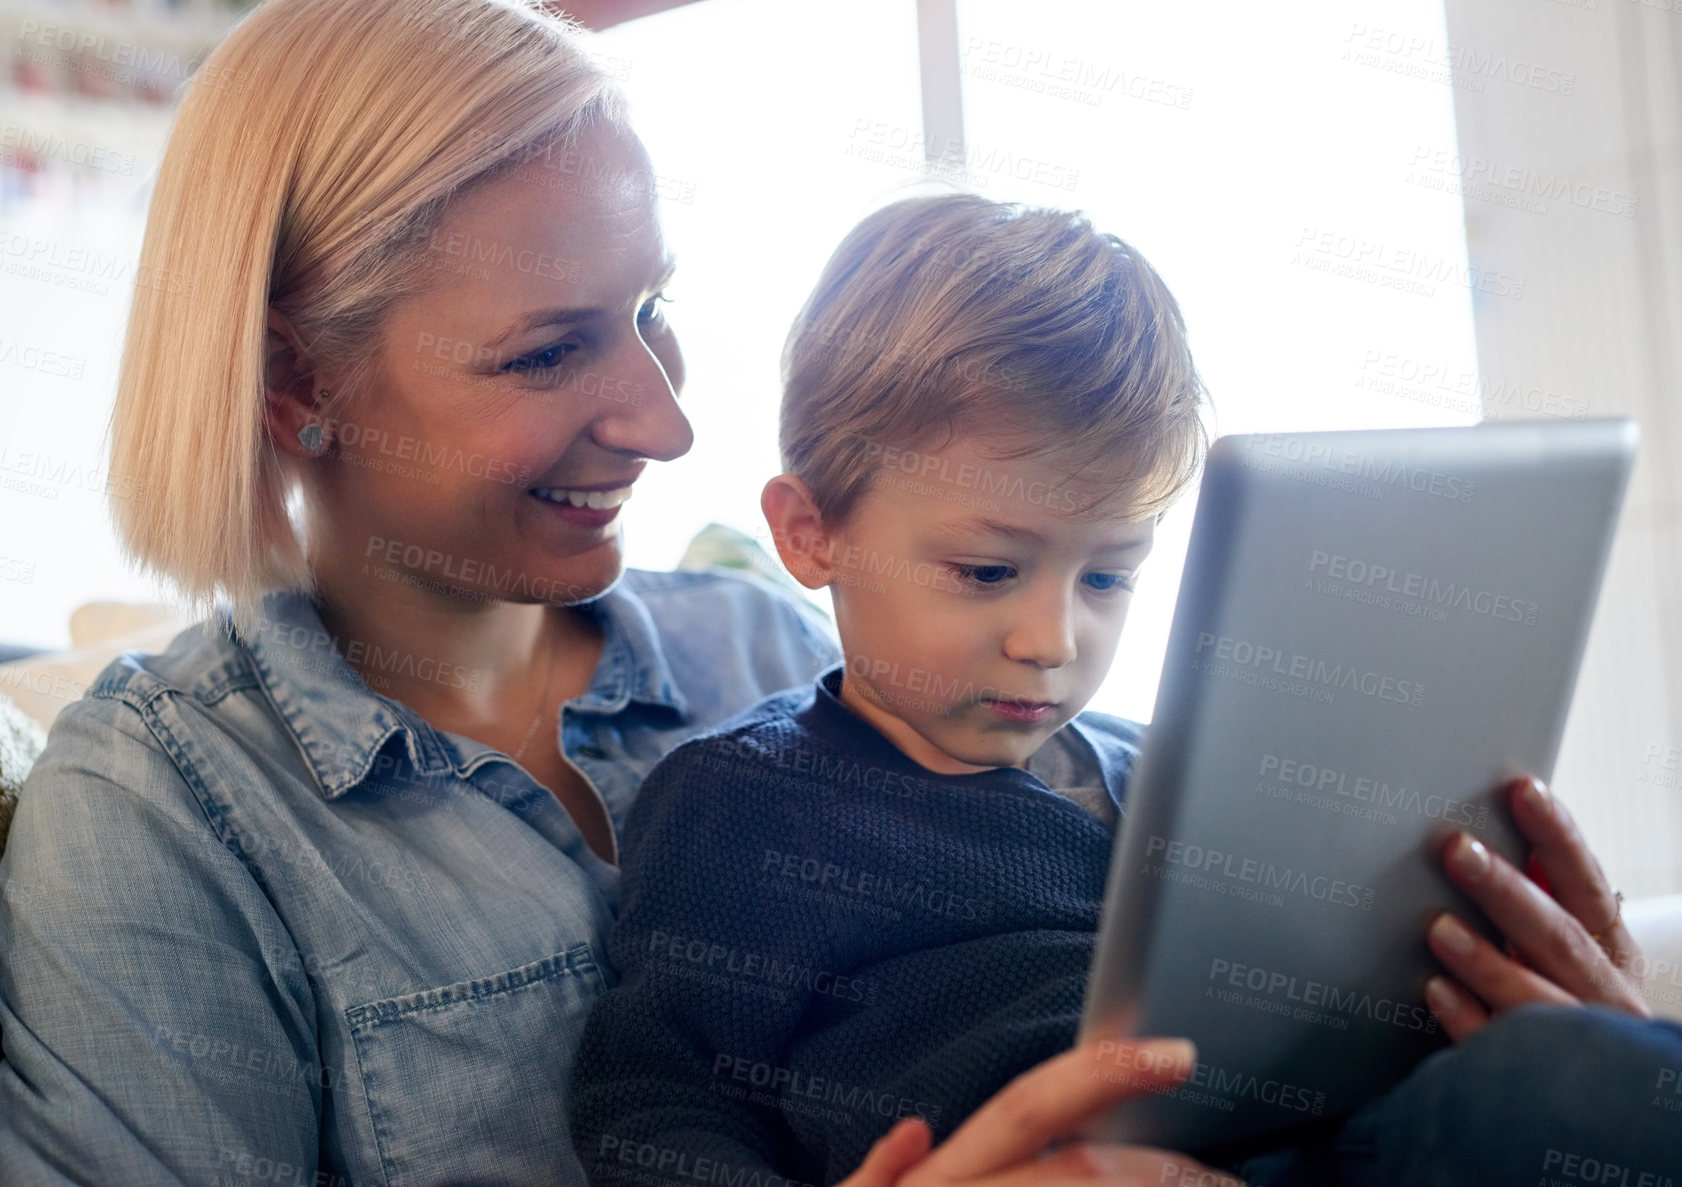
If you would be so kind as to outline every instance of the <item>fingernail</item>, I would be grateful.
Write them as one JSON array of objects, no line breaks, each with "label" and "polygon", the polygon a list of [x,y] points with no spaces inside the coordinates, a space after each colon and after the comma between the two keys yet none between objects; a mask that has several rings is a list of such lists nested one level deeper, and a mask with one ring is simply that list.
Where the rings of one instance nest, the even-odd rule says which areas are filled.
[{"label": "fingernail", "polygon": [[1195,1066],[1197,1055],[1195,1046],[1190,1040],[1182,1038],[1162,1038],[1140,1039],[1125,1039],[1114,1062],[1130,1062],[1135,1071],[1177,1075],[1188,1073]]},{"label": "fingernail", "polygon": [[1430,929],[1432,938],[1449,951],[1459,956],[1470,956],[1475,949],[1475,941],[1472,933],[1450,914],[1445,913],[1439,916]]},{"label": "fingernail", "polygon": [[1489,872],[1491,865],[1490,853],[1479,841],[1467,834],[1462,834],[1456,841],[1451,853],[1451,859],[1456,869],[1466,876],[1474,879],[1481,878]]},{"label": "fingernail", "polygon": [[1451,988],[1446,979],[1440,976],[1435,976],[1428,980],[1425,986],[1425,993],[1427,1004],[1437,1016],[1456,1011],[1462,1007],[1461,996]]},{"label": "fingernail", "polygon": [[1540,813],[1545,813],[1551,809],[1551,797],[1545,785],[1540,779],[1532,777],[1525,781],[1521,794],[1529,808]]},{"label": "fingernail", "polygon": [[1157,1067],[1177,1069],[1195,1064],[1196,1060],[1196,1047],[1190,1040],[1179,1038],[1172,1039],[1155,1039],[1143,1044],[1157,1062]]},{"label": "fingernail", "polygon": [[1137,1169],[1138,1163],[1130,1148],[1124,1148],[1101,1142],[1082,1142],[1077,1147],[1086,1160],[1089,1168],[1099,1177],[1106,1180],[1118,1179],[1132,1169]]},{"label": "fingernail", "polygon": [[1190,1040],[1179,1038],[1141,1038],[1119,1034],[1115,1040],[1100,1040],[1093,1045],[1092,1052],[1096,1072],[1115,1082],[1118,1075],[1126,1082],[1142,1084],[1159,1082],[1162,1078],[1177,1080],[1189,1075],[1196,1067],[1196,1047]]}]

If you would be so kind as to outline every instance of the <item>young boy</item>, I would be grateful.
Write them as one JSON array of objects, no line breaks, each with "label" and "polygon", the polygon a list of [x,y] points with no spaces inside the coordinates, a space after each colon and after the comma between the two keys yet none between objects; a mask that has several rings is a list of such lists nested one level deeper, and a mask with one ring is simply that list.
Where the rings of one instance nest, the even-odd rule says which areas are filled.
[{"label": "young boy", "polygon": [[600,999],[586,1030],[574,1080],[573,1135],[593,1180],[712,1181],[835,1181],[854,1170],[872,1143],[904,1115],[924,1116],[939,1141],[1015,1075],[1073,1043],[1124,786],[1143,733],[1139,724],[1082,710],[1106,675],[1157,516],[1193,479],[1206,448],[1201,392],[1176,302],[1145,261],[1077,215],[953,195],[900,201],[868,217],[842,242],[790,334],[780,436],[786,471],[767,484],[761,502],[785,565],[808,588],[829,587],[846,662],[674,750],[646,779],[626,826],[622,904],[609,954],[623,981]]}]

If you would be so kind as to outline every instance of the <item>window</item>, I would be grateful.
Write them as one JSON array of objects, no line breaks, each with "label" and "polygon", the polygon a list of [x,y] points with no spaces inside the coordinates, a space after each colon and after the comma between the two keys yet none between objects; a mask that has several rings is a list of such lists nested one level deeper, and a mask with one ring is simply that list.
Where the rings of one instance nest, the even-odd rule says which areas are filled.
[{"label": "window", "polygon": [[[1472,314],[1461,203],[1449,165],[1456,150],[1452,87],[1441,77],[1419,77],[1406,46],[1444,40],[1441,8],[1433,3],[1248,5],[1094,4],[960,0],[957,31],[966,143],[937,146],[935,166],[925,160],[912,0],[797,6],[774,0],[712,0],[608,30],[598,38],[635,100],[634,121],[662,175],[668,233],[681,261],[672,314],[691,366],[685,401],[698,437],[689,457],[644,476],[626,538],[633,565],[671,566],[695,530],[715,519],[766,539],[757,492],[776,467],[777,358],[790,321],[837,241],[869,210],[925,182],[947,180],[996,198],[1078,208],[1143,251],[1180,299],[1222,432],[1467,423],[1478,420]],[[1093,708],[1149,720],[1195,499],[1188,495],[1162,522],[1113,669]],[[1401,52],[1382,50],[1400,32]]]}]

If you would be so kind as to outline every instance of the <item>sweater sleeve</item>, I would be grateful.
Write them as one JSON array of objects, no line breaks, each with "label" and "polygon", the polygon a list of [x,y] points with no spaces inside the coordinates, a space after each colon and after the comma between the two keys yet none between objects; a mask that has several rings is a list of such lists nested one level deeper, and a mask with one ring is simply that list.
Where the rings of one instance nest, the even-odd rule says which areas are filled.
[{"label": "sweater sleeve", "polygon": [[795,926],[795,905],[759,885],[765,855],[779,851],[780,822],[796,820],[798,788],[784,784],[760,743],[729,734],[687,743],[651,771],[627,820],[621,905],[608,950],[620,981],[598,1000],[588,1021],[574,1072],[571,1109],[573,1139],[592,1182],[609,1182],[632,1174],[664,1182],[740,1181],[740,1172],[786,1166],[790,1133],[773,1101],[788,1072],[778,1062],[810,999],[811,970],[826,969],[823,929]]}]

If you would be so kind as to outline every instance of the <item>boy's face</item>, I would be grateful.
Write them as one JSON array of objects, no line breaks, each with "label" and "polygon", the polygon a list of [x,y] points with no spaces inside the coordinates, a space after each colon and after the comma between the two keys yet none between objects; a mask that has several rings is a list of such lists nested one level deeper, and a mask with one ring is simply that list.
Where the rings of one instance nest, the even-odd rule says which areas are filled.
[{"label": "boy's face", "polygon": [[847,661],[841,699],[922,766],[950,775],[1024,764],[1048,737],[1082,710],[1102,682],[1114,656],[1138,568],[1152,546],[1155,520],[1123,506],[1100,516],[1069,517],[1108,491],[1103,474],[1089,470],[1070,478],[1072,464],[1059,454],[1003,462],[989,455],[976,438],[964,436],[935,452],[883,452],[884,467],[843,528],[829,533],[826,551],[838,627]]}]

